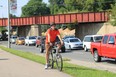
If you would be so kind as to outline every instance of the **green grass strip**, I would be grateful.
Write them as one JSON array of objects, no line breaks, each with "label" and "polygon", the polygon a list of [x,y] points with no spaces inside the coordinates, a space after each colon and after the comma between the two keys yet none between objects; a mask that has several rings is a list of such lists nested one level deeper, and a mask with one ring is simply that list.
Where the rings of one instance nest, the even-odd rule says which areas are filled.
[{"label": "green grass strip", "polygon": [[[116,77],[116,73],[114,73],[106,71],[98,70],[85,67],[76,65],[74,64],[66,63],[68,62],[64,61],[63,69],[63,73],[64,72],[72,76],[73,77]],[[18,50],[11,49],[1,46],[0,47],[1,49],[16,55],[30,60],[43,64],[45,64],[45,57],[41,56],[38,55],[33,53],[20,51]]]}]

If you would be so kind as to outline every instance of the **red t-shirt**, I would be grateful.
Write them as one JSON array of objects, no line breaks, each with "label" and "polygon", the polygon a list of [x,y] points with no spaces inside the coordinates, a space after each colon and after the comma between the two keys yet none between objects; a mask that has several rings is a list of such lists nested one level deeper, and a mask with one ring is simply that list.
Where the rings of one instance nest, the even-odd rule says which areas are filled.
[{"label": "red t-shirt", "polygon": [[56,38],[56,36],[60,34],[58,30],[54,30],[48,29],[46,33],[46,43],[48,43],[48,34],[50,34],[50,42],[55,42]]}]

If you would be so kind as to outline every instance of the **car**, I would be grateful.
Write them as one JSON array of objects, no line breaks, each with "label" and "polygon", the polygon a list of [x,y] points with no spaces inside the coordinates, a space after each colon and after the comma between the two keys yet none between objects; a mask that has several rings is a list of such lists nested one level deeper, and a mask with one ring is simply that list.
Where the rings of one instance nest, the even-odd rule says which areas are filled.
[{"label": "car", "polygon": [[25,43],[25,38],[23,37],[17,37],[16,42],[15,44],[18,45],[24,45]]},{"label": "car", "polygon": [[45,36],[38,36],[36,39],[36,45],[34,46],[38,47],[40,52],[43,53],[45,48]]},{"label": "car", "polygon": [[68,38],[64,40],[64,44],[66,49],[71,49],[69,50],[74,49],[82,49],[83,48],[83,44],[79,38]]},{"label": "car", "polygon": [[31,46],[29,45],[35,45],[36,43],[36,36],[27,36],[25,40],[25,45]]},{"label": "car", "polygon": [[10,39],[10,43],[15,44],[17,37],[18,36],[12,35]]},{"label": "car", "polygon": [[[42,54],[44,52],[45,48],[45,41],[46,37],[41,37],[40,41],[40,45],[38,46],[39,48],[39,50]],[[60,52],[64,53],[65,52],[65,48],[64,44],[61,48]],[[57,42],[56,40],[55,44],[55,46]],[[58,38],[57,36],[56,39]]]},{"label": "car", "polygon": [[65,40],[67,38],[77,38],[74,36],[64,36],[62,40]]},{"label": "car", "polygon": [[42,54],[44,52],[45,48],[45,39],[47,39],[43,36],[42,36],[38,39],[40,40],[36,40],[36,44],[37,46],[35,47],[39,47],[39,50]]},{"label": "car", "polygon": [[91,50],[90,48],[91,53],[93,56],[94,61],[97,62],[101,62],[102,60],[102,58],[110,58],[115,60],[116,62],[116,33],[113,33],[109,34],[105,34],[102,39],[101,41],[97,42],[92,42],[91,45]]},{"label": "car", "polygon": [[86,51],[90,50],[91,46],[91,42],[96,42],[101,40],[103,36],[101,35],[86,35],[83,40],[83,47],[85,52],[88,52]]},{"label": "car", "polygon": [[2,40],[2,35],[0,33],[0,40]]},{"label": "car", "polygon": [[36,45],[35,46],[37,47],[41,45],[41,42],[42,36],[38,36],[36,39]]}]

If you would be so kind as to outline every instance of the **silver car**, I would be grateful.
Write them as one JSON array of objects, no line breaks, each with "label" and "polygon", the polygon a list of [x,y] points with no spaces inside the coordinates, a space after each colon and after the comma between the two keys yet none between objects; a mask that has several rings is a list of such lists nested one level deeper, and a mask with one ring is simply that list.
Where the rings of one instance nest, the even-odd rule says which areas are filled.
[{"label": "silver car", "polygon": [[82,49],[83,47],[83,45],[80,39],[78,38],[68,38],[64,40],[64,44],[66,49]]},{"label": "silver car", "polygon": [[11,36],[10,41],[10,43],[14,44],[16,42],[17,36]]},{"label": "silver car", "polygon": [[35,45],[36,43],[36,36],[27,36],[25,40],[25,45],[31,46],[29,45]]}]

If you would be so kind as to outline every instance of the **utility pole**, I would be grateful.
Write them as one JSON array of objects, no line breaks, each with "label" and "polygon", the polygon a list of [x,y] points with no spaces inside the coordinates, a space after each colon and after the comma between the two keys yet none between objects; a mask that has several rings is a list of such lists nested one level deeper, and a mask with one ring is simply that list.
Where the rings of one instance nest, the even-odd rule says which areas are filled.
[{"label": "utility pole", "polygon": [[7,8],[8,12],[8,48],[11,48],[10,41],[10,0],[8,0],[8,10]]}]

